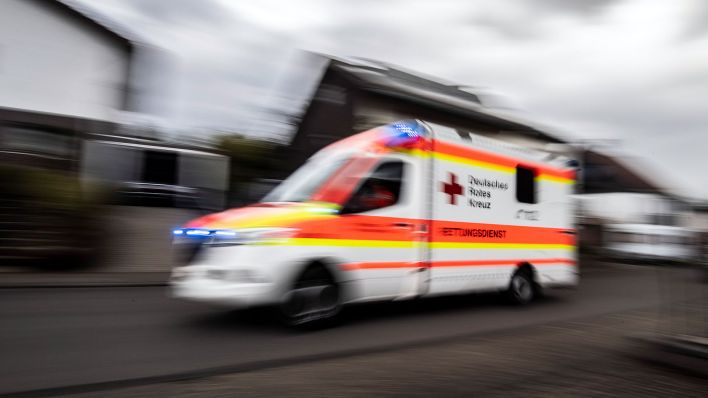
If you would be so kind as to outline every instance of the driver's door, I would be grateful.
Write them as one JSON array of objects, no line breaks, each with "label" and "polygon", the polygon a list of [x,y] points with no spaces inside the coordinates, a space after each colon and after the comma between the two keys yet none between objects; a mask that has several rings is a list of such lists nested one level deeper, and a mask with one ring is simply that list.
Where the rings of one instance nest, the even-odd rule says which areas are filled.
[{"label": "driver's door", "polygon": [[427,254],[427,237],[429,226],[425,216],[427,192],[425,173],[425,159],[401,156],[382,159],[360,183],[342,210],[341,219],[357,242],[358,247],[353,247],[349,257],[355,260],[347,265],[348,271],[353,272],[359,288],[360,298],[364,299],[413,297],[424,292],[428,281]]}]

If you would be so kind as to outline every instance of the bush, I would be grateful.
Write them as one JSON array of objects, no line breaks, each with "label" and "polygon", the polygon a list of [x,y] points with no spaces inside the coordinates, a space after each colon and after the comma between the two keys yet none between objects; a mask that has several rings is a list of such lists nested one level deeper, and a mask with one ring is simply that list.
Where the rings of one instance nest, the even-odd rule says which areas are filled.
[{"label": "bush", "polygon": [[101,191],[93,186],[82,186],[78,176],[70,173],[27,167],[0,165],[0,247],[0,258],[3,264],[39,265],[46,267],[86,266],[92,263],[98,253],[102,237],[101,212]]}]

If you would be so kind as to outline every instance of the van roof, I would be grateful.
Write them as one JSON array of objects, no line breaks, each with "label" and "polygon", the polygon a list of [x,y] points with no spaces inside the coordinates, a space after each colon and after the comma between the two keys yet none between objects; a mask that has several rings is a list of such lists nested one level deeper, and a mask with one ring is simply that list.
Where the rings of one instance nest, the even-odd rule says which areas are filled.
[{"label": "van roof", "polygon": [[[569,163],[569,158],[561,155],[528,148],[518,145],[472,133],[468,131],[459,131],[447,126],[416,120],[405,120],[377,127],[348,137],[331,144],[318,152],[313,157],[327,156],[335,150],[339,153],[345,152],[376,151],[377,146],[371,144],[384,137],[382,130],[388,127],[395,129],[403,129],[407,131],[419,131],[421,135],[427,134],[423,130],[431,130],[433,138],[457,145],[480,149],[502,156],[544,166],[550,166],[557,169],[573,170],[577,168]],[[418,133],[411,133],[415,136]]]},{"label": "van roof", "polygon": [[570,159],[566,156],[531,148],[516,144],[484,136],[467,130],[460,130],[434,123],[425,122],[433,131],[436,139],[462,146],[472,147],[480,149],[485,149],[491,152],[505,155],[513,158],[552,166],[565,169],[576,168],[569,164]]}]

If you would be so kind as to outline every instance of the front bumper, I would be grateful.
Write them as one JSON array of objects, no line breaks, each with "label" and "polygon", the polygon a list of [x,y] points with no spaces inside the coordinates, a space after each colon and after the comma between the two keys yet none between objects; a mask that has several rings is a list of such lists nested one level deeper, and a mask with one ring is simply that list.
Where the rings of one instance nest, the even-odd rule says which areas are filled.
[{"label": "front bumper", "polygon": [[176,269],[170,282],[171,286],[171,295],[176,298],[227,306],[234,308],[243,308],[273,304],[277,303],[282,295],[278,293],[273,283],[266,281],[237,281],[229,280],[229,274],[239,270],[205,269],[188,270],[188,266],[181,269]]}]

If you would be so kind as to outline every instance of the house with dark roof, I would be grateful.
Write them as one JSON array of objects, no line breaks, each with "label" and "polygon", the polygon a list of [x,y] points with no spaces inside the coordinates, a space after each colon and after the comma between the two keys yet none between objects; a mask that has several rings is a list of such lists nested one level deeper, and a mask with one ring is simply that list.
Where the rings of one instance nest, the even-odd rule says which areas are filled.
[{"label": "house with dark roof", "polygon": [[[163,256],[170,243],[154,225],[175,225],[187,217],[188,209],[172,212],[174,219],[166,221],[152,209],[141,209],[137,206],[222,208],[228,173],[228,159],[222,155],[161,141],[127,136],[124,122],[141,111],[145,104],[144,91],[139,99],[134,88],[138,76],[141,90],[148,79],[146,61],[152,61],[158,51],[135,38],[113,21],[78,2],[50,0],[2,0],[0,4],[0,193],[0,264],[83,264],[99,261],[100,237],[121,235],[142,236],[116,252],[143,253],[130,258],[108,257],[107,261],[117,261],[112,270],[136,264],[153,264],[161,270],[168,269],[169,256]],[[124,222],[102,224],[118,213]],[[130,209],[102,205],[107,203],[136,205]],[[126,222],[134,223],[128,230],[119,231]],[[135,67],[138,54],[142,62],[139,70]],[[165,71],[148,64],[159,74]]]},{"label": "house with dark roof", "polygon": [[357,132],[397,120],[415,118],[445,125],[463,130],[542,148],[548,144],[563,144],[562,140],[523,121],[486,107],[478,95],[460,86],[446,83],[382,62],[356,58],[347,59],[314,55],[325,59],[320,81],[302,116],[295,134],[291,142],[289,168],[295,168],[323,146]]},{"label": "house with dark roof", "polygon": [[112,133],[123,112],[131,110],[132,94],[131,86],[135,48],[134,42],[108,25],[108,21],[100,21],[62,2],[54,0],[5,0],[0,3],[0,163],[23,163],[59,169],[73,169],[78,158],[81,135],[93,133]]}]

